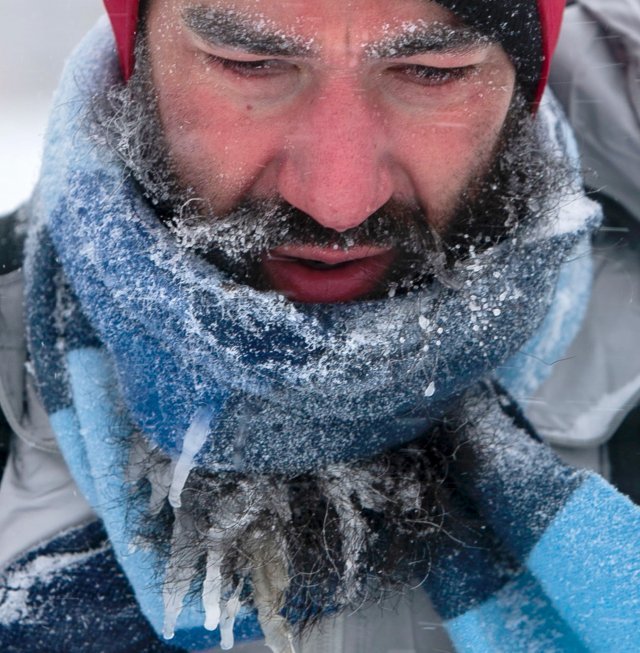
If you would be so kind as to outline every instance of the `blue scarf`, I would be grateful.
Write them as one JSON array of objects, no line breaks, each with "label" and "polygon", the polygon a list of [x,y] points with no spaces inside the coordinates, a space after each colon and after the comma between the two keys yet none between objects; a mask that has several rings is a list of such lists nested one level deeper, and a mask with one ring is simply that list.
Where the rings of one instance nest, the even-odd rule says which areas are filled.
[{"label": "blue scarf", "polygon": [[[514,238],[455,268],[456,290],[439,285],[403,298],[330,306],[296,306],[277,296],[233,283],[218,270],[178,246],[112,153],[95,141],[84,112],[88,99],[118,79],[109,32],[103,26],[88,37],[69,64],[54,104],[27,251],[29,348],[44,403],[65,458],[83,493],[100,516],[142,610],[159,633],[167,601],[149,580],[160,567],[154,553],[133,547],[136,521],[148,508],[131,497],[125,474],[133,432],[176,463],[168,498],[174,509],[180,508],[180,492],[192,467],[215,472],[292,473],[360,460],[412,440],[443,416],[447,406],[500,367],[504,381],[524,393],[540,378],[540,367],[525,361],[557,357],[575,329],[585,294],[567,295],[564,285],[585,289],[588,264],[562,267],[564,262],[582,254],[598,213],[574,186],[558,201],[560,214],[527,221]],[[429,591],[461,650],[517,651],[522,633],[508,627],[510,611],[532,611],[530,640],[541,645],[531,650],[606,650],[607,629],[590,623],[606,616],[606,604],[599,599],[587,626],[578,607],[601,592],[604,570],[578,564],[565,539],[568,533],[595,557],[612,543],[597,526],[604,518],[593,510],[597,501],[621,501],[600,478],[567,470],[528,434],[514,436],[525,453],[512,459],[511,436],[518,430],[500,419],[501,410],[492,423],[503,436],[500,447],[479,447],[485,452],[464,480],[493,533],[487,543],[444,556]],[[219,637],[202,629],[203,609],[192,602],[179,614],[175,642],[188,648],[216,645]],[[541,111],[541,127],[559,150],[567,144],[566,130],[552,111]],[[242,608],[235,622],[239,637],[258,633],[254,613]],[[584,649],[549,648],[548,624],[570,642],[582,642]],[[470,415],[478,413],[477,402],[500,404],[495,398],[473,392],[468,400]],[[629,503],[615,508],[637,524],[638,516]],[[629,563],[630,550],[616,550],[616,565]],[[615,593],[615,606],[631,605],[629,599]],[[556,574],[555,546],[565,577]],[[549,352],[549,333],[560,333]],[[585,585],[579,598],[565,594]],[[512,562],[505,571],[503,548]],[[538,503],[547,517],[538,519]],[[590,538],[593,527],[602,539]]]}]

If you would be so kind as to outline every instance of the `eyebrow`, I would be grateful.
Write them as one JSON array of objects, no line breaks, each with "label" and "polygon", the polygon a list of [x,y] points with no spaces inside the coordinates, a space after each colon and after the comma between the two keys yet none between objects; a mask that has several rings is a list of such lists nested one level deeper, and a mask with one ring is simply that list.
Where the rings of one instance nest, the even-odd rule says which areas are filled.
[{"label": "eyebrow", "polygon": [[393,58],[408,57],[427,53],[450,54],[460,54],[490,45],[496,41],[475,29],[466,26],[456,27],[440,23],[423,24],[414,23],[404,26],[404,30],[397,35],[385,38],[378,42],[370,44],[365,47],[365,53],[370,58]]},{"label": "eyebrow", "polygon": [[[182,13],[183,22],[189,30],[206,42],[216,46],[237,49],[250,54],[266,56],[299,57],[317,54],[318,50],[313,45],[313,40],[286,33],[262,15],[243,14],[235,10],[199,5],[186,8]],[[363,46],[365,56],[372,59],[382,58],[389,59],[407,57],[428,53],[459,54],[489,45],[495,41],[476,29],[466,26],[453,26],[442,23],[419,22],[402,24],[402,32]]]},{"label": "eyebrow", "polygon": [[307,56],[313,52],[312,40],[285,33],[262,16],[245,16],[234,10],[225,10],[214,7],[195,6],[186,8],[182,14],[183,21],[187,28],[207,43],[218,46],[240,49],[250,54],[272,56]]}]

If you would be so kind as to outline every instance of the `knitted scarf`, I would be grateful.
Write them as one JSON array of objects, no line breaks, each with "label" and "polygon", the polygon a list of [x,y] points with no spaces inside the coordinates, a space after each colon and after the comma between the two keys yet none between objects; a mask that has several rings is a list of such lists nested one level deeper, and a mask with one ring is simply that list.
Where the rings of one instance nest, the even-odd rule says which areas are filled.
[{"label": "knitted scarf", "polygon": [[[477,384],[499,368],[525,392],[540,369],[513,356],[548,359],[549,333],[562,333],[554,342],[558,348],[572,336],[571,317],[580,312],[580,294],[568,303],[565,283],[584,289],[585,265],[563,266],[564,262],[581,254],[598,215],[592,204],[577,193],[578,182],[558,201],[558,214],[536,213],[508,240],[456,265],[452,288],[434,282],[427,290],[386,300],[326,306],[297,306],[276,295],[235,284],[218,270],[177,245],[113,155],[94,141],[85,112],[88,98],[112,84],[118,73],[108,30],[103,26],[91,33],[69,64],[54,105],[28,243],[26,268],[29,348],[43,400],[64,455],[81,490],[103,520],[117,556],[134,589],[142,611],[154,627],[187,648],[216,645],[220,635],[201,628],[218,626],[225,646],[236,636],[254,636],[258,631],[252,606],[260,607],[259,594],[273,579],[261,580],[259,568],[252,569],[253,597],[242,610],[240,589],[216,585],[220,562],[203,581],[192,568],[186,576],[169,563],[162,592],[150,579],[162,565],[153,551],[136,547],[134,525],[149,511],[146,502],[134,495],[126,475],[135,441],[171,461],[169,480],[155,485],[155,504],[169,503],[175,514],[174,541],[179,540],[188,516],[181,512],[181,493],[193,469],[209,473],[292,474],[322,469],[348,470],[351,464],[406,443],[429,430],[455,400],[473,427],[461,450],[470,449],[458,481],[474,514],[486,521],[486,534],[465,546],[434,547],[427,588],[460,650],[491,651],[545,650],[611,650],[625,639],[605,626],[610,605],[618,618],[638,621],[638,592],[621,593],[625,585],[608,583],[609,568],[577,560],[577,549],[588,560],[608,559],[628,570],[638,563],[623,536],[638,538],[638,513],[598,477],[569,470],[507,415],[498,395]],[[292,650],[281,616],[258,615],[269,644],[276,651]],[[566,130],[552,111],[541,111],[541,128],[560,151],[567,144]],[[181,601],[194,585],[201,584],[206,603]],[[616,525],[594,506],[615,505]],[[640,628],[624,627],[631,651]]]}]

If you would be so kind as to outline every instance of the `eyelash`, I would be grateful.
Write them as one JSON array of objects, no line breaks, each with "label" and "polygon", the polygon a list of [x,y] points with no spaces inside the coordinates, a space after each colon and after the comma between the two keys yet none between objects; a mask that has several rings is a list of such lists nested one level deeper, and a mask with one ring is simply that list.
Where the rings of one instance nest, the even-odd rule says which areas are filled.
[{"label": "eyelash", "polygon": [[393,67],[392,71],[403,75],[407,77],[415,83],[426,86],[442,86],[454,81],[458,81],[467,77],[475,71],[475,66],[468,66],[445,68],[426,66],[415,64],[404,65]]},{"label": "eyelash", "polygon": [[228,71],[242,77],[267,77],[282,72],[286,69],[290,69],[293,66],[287,62],[276,59],[268,59],[252,61],[242,61],[223,58],[207,53],[208,60]]}]

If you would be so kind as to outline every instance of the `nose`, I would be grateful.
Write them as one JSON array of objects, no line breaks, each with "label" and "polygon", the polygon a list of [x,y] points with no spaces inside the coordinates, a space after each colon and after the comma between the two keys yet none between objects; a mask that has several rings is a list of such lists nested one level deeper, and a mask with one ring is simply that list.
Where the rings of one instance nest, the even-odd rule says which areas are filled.
[{"label": "nose", "polygon": [[384,124],[380,113],[353,80],[341,79],[324,86],[305,100],[305,105],[296,118],[296,122],[288,136],[283,158],[278,174],[278,191],[285,200],[310,216],[325,227],[341,232],[357,226],[389,200],[394,190],[384,132]]}]

